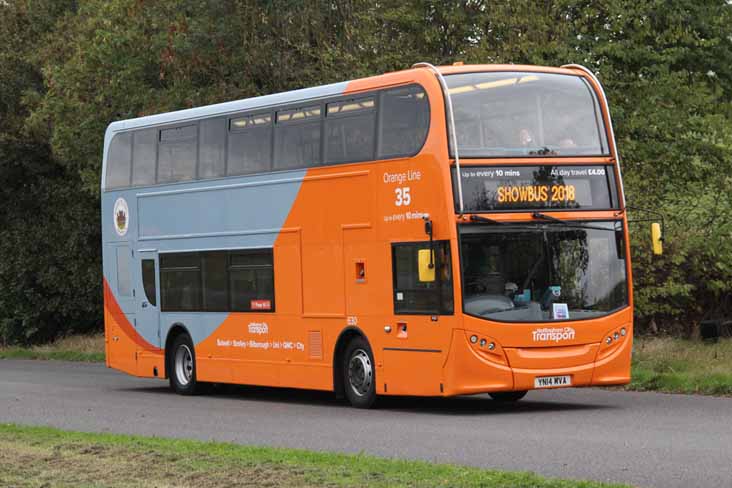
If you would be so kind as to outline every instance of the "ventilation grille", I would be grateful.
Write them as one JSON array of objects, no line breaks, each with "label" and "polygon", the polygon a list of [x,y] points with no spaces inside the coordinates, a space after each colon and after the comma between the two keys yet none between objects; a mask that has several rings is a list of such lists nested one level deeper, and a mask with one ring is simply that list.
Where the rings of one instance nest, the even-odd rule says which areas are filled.
[{"label": "ventilation grille", "polygon": [[308,331],[308,343],[309,359],[322,359],[323,355],[322,338],[321,331],[318,330],[314,331]]}]

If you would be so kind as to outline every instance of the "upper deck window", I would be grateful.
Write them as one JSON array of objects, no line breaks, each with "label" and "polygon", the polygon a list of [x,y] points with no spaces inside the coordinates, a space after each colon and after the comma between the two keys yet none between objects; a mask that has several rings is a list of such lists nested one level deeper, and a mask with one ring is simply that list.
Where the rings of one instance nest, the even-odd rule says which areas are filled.
[{"label": "upper deck window", "polygon": [[108,156],[106,180],[106,188],[115,188],[126,187],[130,185],[131,169],[132,143],[132,133],[122,133],[116,135],[110,143]]},{"label": "upper deck window", "polygon": [[419,85],[410,85],[385,91],[381,95],[380,130],[378,157],[382,159],[412,156],[419,152],[425,142],[429,128],[430,110],[427,95]]},{"label": "upper deck window", "polygon": [[218,114],[162,127],[143,127],[118,133],[111,141],[105,163],[106,175],[104,190],[166,184],[231,176],[238,176],[286,170],[297,170],[339,164],[355,163],[414,156],[421,150],[428,136],[430,117],[429,99],[423,88],[416,83],[349,95],[338,94],[323,100],[303,100],[298,103],[289,102],[276,107],[262,108],[230,115]]},{"label": "upper deck window", "polygon": [[276,118],[274,162],[274,170],[293,169],[319,165],[321,161],[320,155],[321,149],[321,108],[320,105],[290,110],[277,111]]},{"label": "upper deck window", "polygon": [[222,118],[215,118],[201,121],[199,125],[199,157],[198,178],[212,178],[224,176],[226,164],[226,119]]},{"label": "upper deck window", "polygon": [[132,182],[132,186],[154,185],[156,178],[156,149],[157,129],[147,129],[133,133],[133,159]]},{"label": "upper deck window", "polygon": [[446,79],[453,104],[459,152],[460,156],[469,158],[492,157],[522,157],[608,155],[608,145],[602,117],[597,99],[589,84],[582,78],[577,76],[541,73],[513,72],[450,74]]},{"label": "upper deck window", "polygon": [[372,160],[374,155],[376,133],[375,128],[376,117],[375,98],[371,97],[336,102],[327,104],[327,111],[325,131],[325,163],[332,163]]},{"label": "upper deck window", "polygon": [[234,118],[230,120],[229,149],[227,175],[237,175],[269,171],[271,167],[272,151],[272,116],[267,113]]},{"label": "upper deck window", "polygon": [[198,131],[196,124],[161,130],[158,156],[157,183],[165,183],[195,179],[196,175]]}]

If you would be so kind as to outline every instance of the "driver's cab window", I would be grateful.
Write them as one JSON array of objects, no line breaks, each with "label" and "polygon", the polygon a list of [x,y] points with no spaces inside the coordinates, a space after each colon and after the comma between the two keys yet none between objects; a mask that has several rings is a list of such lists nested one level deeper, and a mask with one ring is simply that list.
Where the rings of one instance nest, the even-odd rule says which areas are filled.
[{"label": "driver's cab window", "polygon": [[[454,310],[452,272],[449,241],[434,241],[431,246],[429,242],[393,244],[392,248],[394,299],[394,314],[428,314],[432,315],[447,314],[452,314]],[[432,255],[430,260],[430,251]]]}]

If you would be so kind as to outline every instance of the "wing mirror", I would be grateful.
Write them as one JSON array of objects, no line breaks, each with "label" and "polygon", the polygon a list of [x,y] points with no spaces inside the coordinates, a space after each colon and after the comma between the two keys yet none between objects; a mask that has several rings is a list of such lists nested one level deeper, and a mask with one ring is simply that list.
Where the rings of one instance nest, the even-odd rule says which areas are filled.
[{"label": "wing mirror", "polygon": [[656,255],[663,255],[663,240],[661,226],[659,223],[651,223],[651,237],[653,253]]},{"label": "wing mirror", "polygon": [[434,252],[430,249],[420,249],[418,252],[418,277],[420,282],[435,282]]}]

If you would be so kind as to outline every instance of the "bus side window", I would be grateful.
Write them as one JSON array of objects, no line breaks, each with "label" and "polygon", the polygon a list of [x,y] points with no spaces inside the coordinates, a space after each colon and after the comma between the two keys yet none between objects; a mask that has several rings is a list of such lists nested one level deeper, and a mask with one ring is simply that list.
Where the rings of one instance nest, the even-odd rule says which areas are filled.
[{"label": "bus side window", "polygon": [[161,293],[161,308],[162,312],[171,311],[200,311],[202,298],[201,287],[201,261],[199,253],[173,253],[160,255]]},{"label": "bus side window", "polygon": [[106,178],[105,187],[109,189],[116,188],[126,187],[130,185],[132,148],[132,134],[128,132],[115,135],[110,144],[107,161]]},{"label": "bus side window", "polygon": [[198,173],[198,178],[214,178],[224,176],[225,172],[226,136],[226,119],[222,118],[205,120],[200,122],[199,166]]},{"label": "bus side window", "polygon": [[227,269],[228,263],[228,252],[224,251],[210,251],[201,253],[202,257],[203,285],[203,310],[211,312],[224,312],[229,310],[229,301]]},{"label": "bus side window", "polygon": [[426,242],[394,244],[392,248],[394,300],[394,314],[452,314],[454,309],[452,277],[449,242],[434,241],[434,255],[435,277],[434,281],[420,281],[419,266],[419,250],[430,250],[430,244]]},{"label": "bus side window", "polygon": [[272,169],[277,170],[303,168],[316,166],[320,165],[321,131],[321,106],[310,106],[298,109],[278,111],[276,115],[274,164]]},{"label": "bus side window", "polygon": [[168,183],[195,179],[196,175],[198,129],[196,124],[160,130],[160,143],[158,147],[158,160],[157,183]]},{"label": "bus side window", "polygon": [[376,113],[375,108],[375,97],[371,97],[331,103],[327,105],[324,142],[326,151],[325,163],[338,163],[362,161],[367,161],[374,158],[375,132]]},{"label": "bus side window", "polygon": [[241,175],[251,173],[258,173],[270,171],[272,158],[271,151],[272,125],[272,118],[270,114],[258,114],[234,118],[229,121],[228,160],[227,169],[227,175]]},{"label": "bus side window", "polygon": [[411,85],[386,91],[381,94],[380,107],[380,130],[378,158],[403,157],[415,155],[424,144],[428,132],[430,113],[428,100],[426,94],[422,88],[416,85]]},{"label": "bus side window", "polygon": [[142,271],[142,278],[144,291],[148,302],[153,306],[156,306],[156,287],[155,264],[154,260],[150,259],[144,259],[141,261]]},{"label": "bus side window", "polygon": [[230,288],[230,300],[232,311],[249,311],[274,312],[273,256],[271,248],[266,250],[232,252],[230,256],[229,272]]},{"label": "bus side window", "polygon": [[133,144],[133,157],[132,180],[132,186],[138,186],[151,185],[155,184],[156,166],[156,155],[157,133],[157,129],[146,129],[148,130],[137,131],[134,133]]}]

